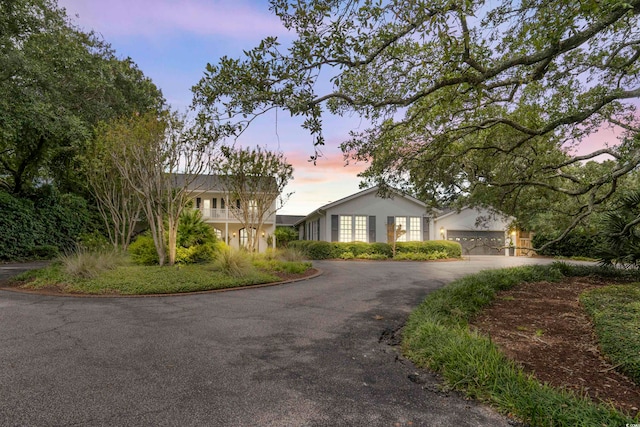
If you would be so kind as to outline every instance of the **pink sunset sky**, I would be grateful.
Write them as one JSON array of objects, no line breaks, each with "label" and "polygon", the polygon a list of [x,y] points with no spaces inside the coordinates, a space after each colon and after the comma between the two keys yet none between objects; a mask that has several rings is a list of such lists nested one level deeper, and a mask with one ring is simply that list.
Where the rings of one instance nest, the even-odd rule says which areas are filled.
[{"label": "pink sunset sky", "polygon": [[[58,0],[58,4],[65,8],[74,23],[85,30],[94,30],[110,43],[119,57],[131,57],[139,67],[162,91],[167,101],[174,109],[185,110],[191,103],[192,96],[191,89],[202,77],[207,63],[216,64],[221,56],[240,57],[243,50],[251,49],[265,36],[278,36],[286,39],[288,35],[278,18],[270,12],[267,0],[112,0],[106,1]],[[284,152],[288,161],[294,165],[294,177],[285,192],[294,194],[278,213],[294,215],[305,215],[328,202],[337,200],[358,191],[360,181],[356,174],[366,168],[363,164],[345,166],[339,144],[348,137],[348,130],[359,127],[359,120],[344,120],[328,117],[325,122],[326,145],[321,149],[323,155],[315,165],[307,161],[314,152],[311,136],[300,127],[300,121],[291,118],[287,112],[280,111],[276,120],[275,114],[260,117],[235,143],[244,146],[259,145]]]},{"label": "pink sunset sky", "polygon": [[[131,57],[144,73],[154,81],[174,109],[185,110],[191,103],[191,89],[202,77],[207,63],[216,64],[221,56],[241,57],[243,50],[251,49],[265,36],[276,36],[285,40],[290,37],[276,16],[270,12],[267,0],[114,0],[104,1],[82,0],[58,0],[59,5],[65,8],[75,24],[86,30],[94,30],[110,43],[120,57]],[[338,144],[348,138],[348,131],[365,125],[356,118],[325,117],[325,130],[326,145],[322,149],[322,156],[315,165],[307,161],[314,152],[311,136],[300,127],[300,121],[291,118],[287,112],[280,111],[277,118],[274,114],[262,116],[236,143],[242,146],[261,145],[270,149],[283,151],[294,168],[294,179],[285,191],[294,193],[279,214],[304,215],[327,203],[347,196],[359,190],[360,179],[355,175],[366,168],[364,164],[345,164]],[[608,142],[615,143],[615,134],[608,129],[589,141],[588,148]]]}]

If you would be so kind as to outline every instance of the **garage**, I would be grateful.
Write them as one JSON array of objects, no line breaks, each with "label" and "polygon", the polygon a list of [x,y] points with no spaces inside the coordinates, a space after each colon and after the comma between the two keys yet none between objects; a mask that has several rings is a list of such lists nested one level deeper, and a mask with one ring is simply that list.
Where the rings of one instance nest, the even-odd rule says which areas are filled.
[{"label": "garage", "polygon": [[463,255],[504,255],[505,234],[504,231],[483,231],[461,230],[447,230],[447,240],[458,242],[462,247],[462,251]]}]

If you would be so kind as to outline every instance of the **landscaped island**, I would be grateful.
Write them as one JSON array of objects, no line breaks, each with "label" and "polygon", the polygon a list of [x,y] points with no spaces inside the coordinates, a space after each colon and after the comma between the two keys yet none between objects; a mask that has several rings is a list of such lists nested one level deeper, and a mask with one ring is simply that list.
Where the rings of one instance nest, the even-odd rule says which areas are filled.
[{"label": "landscaped island", "polygon": [[142,295],[179,293],[214,290],[278,282],[307,276],[313,273],[311,263],[299,260],[286,260],[292,254],[287,251],[275,251],[264,254],[254,254],[226,249],[221,251],[212,262],[177,265],[172,267],[152,265],[135,265],[127,255],[110,252],[86,252],[64,257],[45,268],[24,273],[14,278],[9,285],[16,288],[68,294],[123,295]]}]

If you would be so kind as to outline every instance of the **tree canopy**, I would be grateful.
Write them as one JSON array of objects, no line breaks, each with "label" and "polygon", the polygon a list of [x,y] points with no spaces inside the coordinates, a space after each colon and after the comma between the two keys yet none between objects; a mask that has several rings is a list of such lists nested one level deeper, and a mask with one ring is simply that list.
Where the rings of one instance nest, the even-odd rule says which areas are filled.
[{"label": "tree canopy", "polygon": [[[281,45],[278,39],[270,36],[240,59],[222,58],[218,64],[208,64],[204,78],[194,87],[194,99],[202,114],[216,122],[221,136],[238,135],[258,116],[271,109],[284,109],[305,119],[303,125],[314,137],[315,145],[323,144],[323,114],[360,115],[371,124],[365,131],[355,130],[342,145],[346,158],[370,163],[362,176],[367,184],[397,187],[435,204],[489,205],[508,214],[516,214],[524,227],[540,221],[541,214],[552,215],[567,232],[610,204],[640,164],[640,126],[633,102],[640,97],[640,0],[567,2],[563,0],[537,0],[489,2],[472,0],[271,0],[271,9],[295,36],[291,44]],[[591,151],[584,144],[595,131],[613,125],[622,132],[621,139]],[[602,155],[610,161],[597,163]]]},{"label": "tree canopy", "polygon": [[120,59],[106,42],[95,34],[83,32],[70,23],[64,11],[52,0],[8,0],[0,2],[0,183],[12,193],[19,194],[38,181],[51,181],[64,190],[78,190],[80,180],[77,175],[76,155],[92,136],[94,126],[100,121],[160,108],[164,102],[161,92],[137,67],[130,58]]}]

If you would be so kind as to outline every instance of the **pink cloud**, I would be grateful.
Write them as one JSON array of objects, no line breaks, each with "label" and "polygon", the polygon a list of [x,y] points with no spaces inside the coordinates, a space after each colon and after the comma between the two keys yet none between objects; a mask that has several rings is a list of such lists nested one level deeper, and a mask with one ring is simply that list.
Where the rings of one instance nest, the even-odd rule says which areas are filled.
[{"label": "pink cloud", "polygon": [[277,17],[270,12],[266,6],[256,6],[243,1],[221,0],[214,1],[196,0],[113,0],[106,2],[98,2],[82,0],[59,0],[60,6],[65,7],[70,16],[79,15],[81,26],[90,29],[95,29],[106,37],[137,36],[155,37],[165,35],[169,36],[176,32],[187,32],[199,35],[214,35],[245,39],[259,38],[268,35],[280,35],[286,32]]}]

